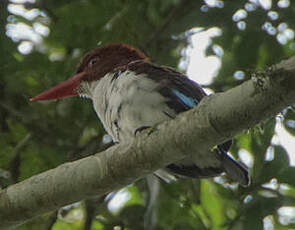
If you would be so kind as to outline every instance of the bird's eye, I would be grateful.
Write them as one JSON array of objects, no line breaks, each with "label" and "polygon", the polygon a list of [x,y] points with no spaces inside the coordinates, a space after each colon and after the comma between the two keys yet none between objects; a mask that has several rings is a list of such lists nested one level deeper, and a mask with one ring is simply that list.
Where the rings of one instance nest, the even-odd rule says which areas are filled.
[{"label": "bird's eye", "polygon": [[96,57],[92,59],[89,61],[89,62],[88,66],[91,67],[97,63],[99,59],[100,58]]}]

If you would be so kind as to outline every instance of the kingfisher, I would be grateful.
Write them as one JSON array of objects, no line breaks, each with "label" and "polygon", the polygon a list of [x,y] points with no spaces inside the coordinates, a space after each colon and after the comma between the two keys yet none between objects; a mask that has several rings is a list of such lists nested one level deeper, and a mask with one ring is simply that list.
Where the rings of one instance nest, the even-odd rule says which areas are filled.
[{"label": "kingfisher", "polygon": [[[30,99],[32,101],[57,99],[72,96],[79,96],[88,98],[92,100],[94,109],[98,117],[102,123],[106,131],[112,138],[115,143],[125,143],[136,137],[136,133],[148,127],[153,127],[162,122],[170,119],[174,119],[178,114],[188,110],[198,105],[198,104],[206,94],[199,84],[191,80],[185,75],[172,68],[162,66],[152,63],[144,53],[132,46],[122,43],[110,43],[101,46],[87,53],[83,58],[78,67],[75,75],[46,91]],[[155,174],[166,181],[180,177],[203,178],[214,177],[226,173],[229,178],[237,182],[243,186],[249,185],[249,177],[247,169],[241,164],[236,161],[227,153],[231,145],[231,140],[217,146],[214,151],[209,151],[206,155],[194,160],[190,157],[174,163],[169,164],[165,168],[157,170]]]}]

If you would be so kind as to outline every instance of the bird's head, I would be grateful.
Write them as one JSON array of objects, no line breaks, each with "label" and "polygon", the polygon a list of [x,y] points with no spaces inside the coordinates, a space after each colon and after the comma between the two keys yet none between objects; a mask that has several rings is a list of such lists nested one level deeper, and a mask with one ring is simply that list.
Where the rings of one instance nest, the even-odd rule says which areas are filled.
[{"label": "bird's head", "polygon": [[112,43],[105,45],[101,46],[92,51],[88,52],[83,58],[77,69],[76,74],[72,77],[64,81],[44,92],[30,99],[30,101],[45,100],[57,99],[67,97],[79,95],[84,93],[81,87],[84,83],[90,83],[96,81],[98,81],[108,73],[112,72],[118,68],[123,67],[129,64],[130,62],[138,60],[147,60],[147,58],[142,52],[131,46],[121,43]]}]

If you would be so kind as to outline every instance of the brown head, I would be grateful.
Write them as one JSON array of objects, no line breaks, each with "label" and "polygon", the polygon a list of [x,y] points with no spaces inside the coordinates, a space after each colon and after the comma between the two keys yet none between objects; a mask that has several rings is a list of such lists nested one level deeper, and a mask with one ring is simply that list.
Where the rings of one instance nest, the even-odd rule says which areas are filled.
[{"label": "brown head", "polygon": [[77,91],[81,82],[85,81],[89,82],[98,80],[103,77],[108,73],[113,72],[117,68],[126,66],[130,62],[138,60],[147,60],[147,58],[142,52],[131,46],[121,43],[112,43],[105,45],[101,46],[92,51],[88,52],[83,58],[79,66],[78,67],[75,75],[67,80],[36,96],[30,99],[30,101],[45,100],[55,99],[78,95]]}]

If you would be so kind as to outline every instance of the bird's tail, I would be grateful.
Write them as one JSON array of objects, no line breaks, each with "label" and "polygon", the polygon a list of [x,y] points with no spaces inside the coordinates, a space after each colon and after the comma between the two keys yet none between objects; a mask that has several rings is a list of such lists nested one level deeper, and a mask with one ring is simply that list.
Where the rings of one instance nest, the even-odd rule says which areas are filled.
[{"label": "bird's tail", "polygon": [[244,166],[237,162],[233,159],[224,151],[222,147],[218,146],[219,147],[218,149],[222,154],[222,165],[227,176],[234,181],[236,181],[242,185],[243,186],[247,186],[250,184],[250,180],[249,176],[248,171]]}]

